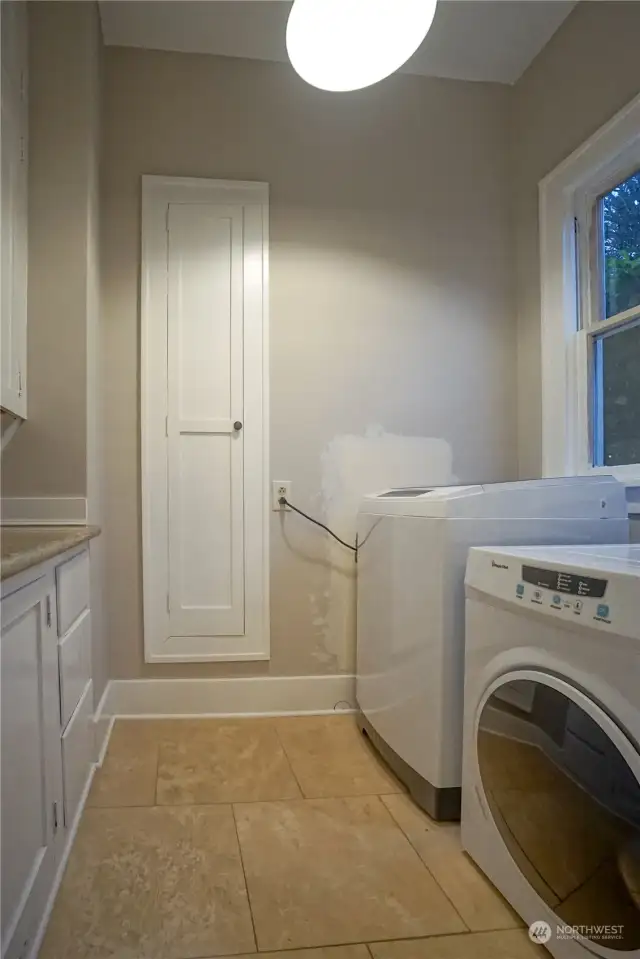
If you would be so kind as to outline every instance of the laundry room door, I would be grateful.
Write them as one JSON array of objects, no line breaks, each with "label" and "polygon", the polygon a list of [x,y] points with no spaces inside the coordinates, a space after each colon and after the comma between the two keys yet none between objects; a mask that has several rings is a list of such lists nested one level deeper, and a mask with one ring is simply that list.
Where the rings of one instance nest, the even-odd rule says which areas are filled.
[{"label": "laundry room door", "polygon": [[145,630],[146,661],[203,661],[221,659],[259,659],[268,658],[266,443],[266,363],[267,185],[214,181],[143,177],[142,352],[143,506]]},{"label": "laundry room door", "polygon": [[[486,805],[515,865],[531,887],[558,918],[558,924],[577,928],[596,954],[609,955],[613,952],[636,952],[640,947],[640,760],[637,747],[604,709],[584,692],[561,678],[529,670],[496,679],[480,710],[477,732],[477,759]],[[519,699],[527,705],[523,708],[517,705]]]}]

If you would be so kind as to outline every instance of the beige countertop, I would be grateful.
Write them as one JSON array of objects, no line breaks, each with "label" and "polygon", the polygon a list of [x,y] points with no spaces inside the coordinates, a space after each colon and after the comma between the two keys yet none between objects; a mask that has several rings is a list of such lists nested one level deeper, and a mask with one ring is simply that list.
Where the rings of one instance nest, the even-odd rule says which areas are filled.
[{"label": "beige countertop", "polygon": [[95,526],[1,526],[0,531],[1,559],[0,570],[0,579],[4,580],[50,559],[99,535],[101,527]]}]

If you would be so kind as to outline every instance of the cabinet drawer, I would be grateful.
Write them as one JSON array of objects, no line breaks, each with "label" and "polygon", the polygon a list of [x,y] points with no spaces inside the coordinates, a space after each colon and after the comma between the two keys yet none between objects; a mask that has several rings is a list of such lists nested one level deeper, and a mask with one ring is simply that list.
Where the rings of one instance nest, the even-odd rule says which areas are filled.
[{"label": "cabinet drawer", "polygon": [[59,640],[58,654],[59,660],[61,727],[65,728],[79,702],[91,675],[91,613],[87,609],[70,629],[68,633]]},{"label": "cabinet drawer", "polygon": [[65,820],[66,827],[71,828],[93,761],[93,729],[92,716],[93,696],[92,683],[88,682],[78,705],[62,737],[62,750]]},{"label": "cabinet drawer", "polygon": [[62,637],[82,612],[89,607],[90,589],[89,556],[88,549],[56,567],[57,604],[58,614],[58,635]]}]

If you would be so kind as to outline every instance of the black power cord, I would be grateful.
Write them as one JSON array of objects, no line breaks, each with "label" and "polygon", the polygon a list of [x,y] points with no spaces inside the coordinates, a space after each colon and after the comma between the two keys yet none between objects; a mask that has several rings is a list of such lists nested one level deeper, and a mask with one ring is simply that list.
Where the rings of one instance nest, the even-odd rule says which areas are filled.
[{"label": "black power cord", "polygon": [[310,516],[295,506],[282,496],[278,500],[279,505],[288,507],[315,525],[323,529],[339,543],[348,549],[354,552],[357,563],[358,546],[357,535],[355,546],[348,543],[335,534],[328,526]]}]

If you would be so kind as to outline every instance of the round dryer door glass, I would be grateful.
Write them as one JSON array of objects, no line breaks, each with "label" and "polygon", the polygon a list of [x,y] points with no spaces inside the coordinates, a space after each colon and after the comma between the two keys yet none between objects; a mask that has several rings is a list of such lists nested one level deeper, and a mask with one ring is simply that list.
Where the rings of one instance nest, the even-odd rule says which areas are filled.
[{"label": "round dryer door glass", "polygon": [[614,728],[610,718],[578,692],[575,701],[560,688],[569,686],[550,677],[548,681],[514,680],[498,686],[483,706],[478,729],[478,757],[481,780],[493,818],[513,860],[532,887],[558,916],[559,924],[569,926],[599,946],[620,951],[640,950],[640,784],[607,730]]}]

